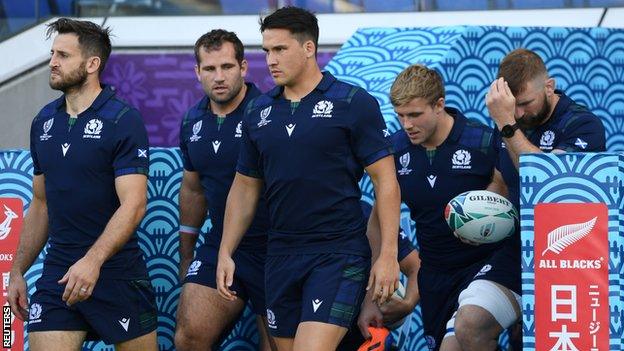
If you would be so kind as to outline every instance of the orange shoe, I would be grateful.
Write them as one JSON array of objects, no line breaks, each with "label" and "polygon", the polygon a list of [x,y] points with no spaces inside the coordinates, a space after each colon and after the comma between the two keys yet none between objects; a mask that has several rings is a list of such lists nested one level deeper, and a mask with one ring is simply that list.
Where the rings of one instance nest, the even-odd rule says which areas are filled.
[{"label": "orange shoe", "polygon": [[366,340],[359,348],[358,351],[385,351],[385,341],[388,336],[391,332],[386,328],[382,327],[380,328],[369,326],[368,330],[371,335],[371,338]]}]

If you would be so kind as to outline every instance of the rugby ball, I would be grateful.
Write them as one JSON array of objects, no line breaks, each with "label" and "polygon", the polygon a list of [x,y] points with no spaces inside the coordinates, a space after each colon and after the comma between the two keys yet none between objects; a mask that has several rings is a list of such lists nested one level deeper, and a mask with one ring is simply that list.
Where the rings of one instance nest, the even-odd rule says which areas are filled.
[{"label": "rugby ball", "polygon": [[[399,287],[395,291],[391,297],[391,299],[398,299],[402,300],[405,296],[406,290],[405,286],[399,281]],[[406,320],[411,314],[408,314],[401,319],[393,323],[386,323],[384,326],[389,329],[392,330],[400,328],[405,322]]]},{"label": "rugby ball", "polygon": [[518,220],[518,214],[511,202],[501,195],[485,190],[477,190],[462,193],[453,198],[446,206],[444,216],[450,228],[460,237],[481,244],[498,242],[514,234]]}]

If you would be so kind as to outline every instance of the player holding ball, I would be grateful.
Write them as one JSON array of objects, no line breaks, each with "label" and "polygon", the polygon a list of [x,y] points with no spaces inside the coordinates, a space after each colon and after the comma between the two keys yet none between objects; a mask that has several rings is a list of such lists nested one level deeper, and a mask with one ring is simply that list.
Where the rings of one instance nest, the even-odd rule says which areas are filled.
[{"label": "player holding ball", "polygon": [[[421,267],[418,273],[418,282],[425,337],[430,350],[437,350],[449,343],[454,343],[453,318],[458,306],[458,294],[470,284],[488,258],[501,244],[495,243],[474,246],[461,241],[456,237],[445,221],[444,214],[447,203],[457,195],[470,190],[484,190],[492,181],[496,156],[492,129],[482,124],[469,120],[459,111],[445,106],[445,92],[442,79],[436,71],[421,65],[412,65],[399,74],[392,86],[390,97],[403,129],[390,136],[395,152],[395,163],[403,202],[409,207],[412,220],[416,222]],[[379,235],[375,219],[371,218],[368,235],[373,238]],[[366,311],[377,307],[370,303],[370,299],[366,299],[361,315],[369,315]],[[494,185],[489,189],[504,194],[507,190],[502,182],[497,190]],[[376,204],[371,217],[376,216]]]}]

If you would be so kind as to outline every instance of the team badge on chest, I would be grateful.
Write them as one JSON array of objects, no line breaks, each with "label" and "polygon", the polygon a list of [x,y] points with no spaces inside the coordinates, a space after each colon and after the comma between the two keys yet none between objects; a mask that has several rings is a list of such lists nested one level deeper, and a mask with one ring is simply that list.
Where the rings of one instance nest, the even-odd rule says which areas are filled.
[{"label": "team badge on chest", "polygon": [[326,100],[322,100],[318,102],[317,102],[313,109],[312,116],[312,118],[331,118],[332,116],[333,107],[334,107],[332,102]]},{"label": "team badge on chest", "polygon": [[92,139],[100,139],[101,137],[101,132],[103,128],[103,124],[101,120],[97,119],[92,119],[87,122],[87,123],[84,130],[83,138]]}]

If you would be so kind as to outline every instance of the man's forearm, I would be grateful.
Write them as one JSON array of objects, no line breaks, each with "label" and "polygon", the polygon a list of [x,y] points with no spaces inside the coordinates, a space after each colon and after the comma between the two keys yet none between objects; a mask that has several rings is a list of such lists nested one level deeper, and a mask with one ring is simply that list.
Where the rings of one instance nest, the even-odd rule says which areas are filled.
[{"label": "man's forearm", "polygon": [[187,189],[183,186],[180,192],[179,199],[180,219],[179,248],[180,260],[190,260],[193,256],[198,234],[185,232],[182,227],[194,228],[198,230],[202,226],[205,219],[206,211],[206,203],[204,195],[200,190],[200,192]]},{"label": "man's forearm", "polygon": [[101,235],[88,251],[85,256],[93,259],[101,265],[121,249],[132,235],[145,214],[145,202],[133,202],[123,203],[112,216]]},{"label": "man's forearm", "polygon": [[231,256],[238,246],[242,238],[252,222],[255,214],[261,191],[262,183],[258,184],[250,183],[250,180],[245,181],[241,181],[240,176],[237,175],[228,195],[224,220],[224,229],[219,254],[225,254]]},{"label": "man's forearm", "polygon": [[511,159],[516,169],[520,168],[519,167],[519,155],[526,153],[539,153],[543,152],[529,141],[521,130],[517,130],[511,138],[504,138],[503,140],[505,143]]},{"label": "man's forearm", "polygon": [[397,182],[386,181],[388,182],[381,182],[375,189],[376,193],[377,211],[381,235],[381,239],[379,255],[384,256],[390,255],[396,258],[398,250],[398,234],[400,215],[400,191]]},{"label": "man's forearm", "polygon": [[19,239],[19,243],[14,262],[12,266],[12,272],[19,274],[24,274],[31,266],[45,245],[48,237],[47,228],[48,230],[48,217],[46,204],[33,198],[28,212],[24,219],[23,228]]}]

